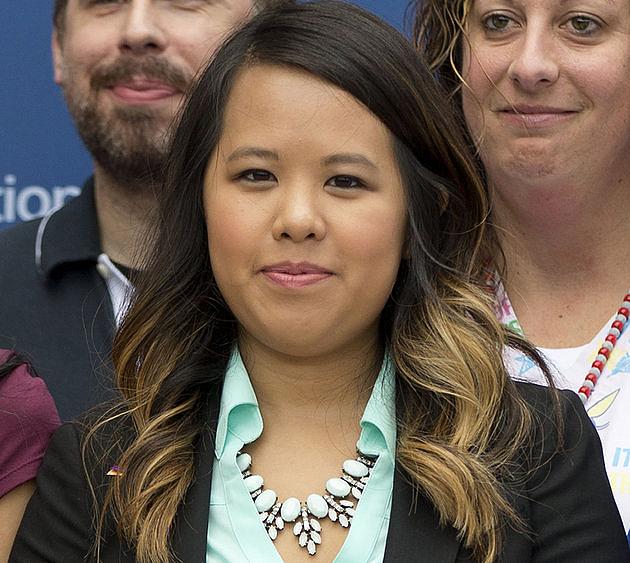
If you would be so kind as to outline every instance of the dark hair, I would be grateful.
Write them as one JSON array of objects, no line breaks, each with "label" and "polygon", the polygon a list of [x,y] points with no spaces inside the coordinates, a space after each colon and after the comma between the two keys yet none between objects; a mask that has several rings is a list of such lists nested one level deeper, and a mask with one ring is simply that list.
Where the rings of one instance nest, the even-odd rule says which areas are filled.
[{"label": "dark hair", "polygon": [[443,522],[454,526],[478,559],[489,562],[498,556],[504,518],[518,519],[504,496],[500,478],[510,479],[511,462],[531,438],[531,414],[506,374],[502,359],[503,344],[510,342],[538,357],[528,345],[501,327],[490,308],[492,299],[481,286],[479,262],[488,208],[484,186],[477,175],[458,122],[453,119],[434,80],[406,38],[372,14],[346,2],[325,0],[306,3],[288,3],[255,16],[227,41],[201,75],[188,100],[174,136],[152,244],[154,250],[143,266],[133,303],[116,338],[113,353],[118,385],[124,398],[122,415],[130,417],[137,433],[120,460],[126,478],[112,480],[100,521],[113,514],[119,534],[135,548],[139,562],[168,561],[168,534],[182,499],[194,478],[195,444],[205,428],[208,395],[216,390],[209,378],[208,363],[227,356],[236,339],[236,321],[216,286],[210,262],[202,200],[203,181],[207,162],[222,133],[224,109],[238,71],[252,65],[280,65],[305,71],[348,92],[381,120],[391,133],[408,204],[407,254],[382,317],[382,334],[396,364],[398,435],[397,460],[415,486],[430,498]]}]

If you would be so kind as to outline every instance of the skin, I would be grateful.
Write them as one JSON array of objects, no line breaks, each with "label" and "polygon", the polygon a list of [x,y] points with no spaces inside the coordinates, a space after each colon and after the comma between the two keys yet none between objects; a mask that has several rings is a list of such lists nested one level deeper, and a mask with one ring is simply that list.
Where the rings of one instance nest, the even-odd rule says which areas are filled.
[{"label": "skin", "polygon": [[0,498],[0,563],[4,563],[8,560],[12,545],[27,504],[35,489],[35,481],[28,481],[13,489]]},{"label": "skin", "polygon": [[[380,360],[378,320],[396,279],[403,246],[406,211],[405,200],[389,132],[377,118],[345,92],[301,71],[263,65],[245,69],[238,77],[227,104],[223,136],[207,167],[204,195],[210,257],[219,288],[240,324],[240,348],[263,412],[265,432],[248,450],[256,461],[256,467],[281,498],[306,495],[321,488],[325,476],[337,474],[343,460],[352,455],[360,430],[358,423],[367,402]],[[281,278],[279,283],[268,267],[287,261],[320,265],[329,274],[306,286]],[[326,526],[326,540],[317,553],[324,560],[333,560],[346,536],[340,526]],[[290,534],[281,534],[274,544],[287,562],[309,559]],[[299,478],[285,468],[301,466]]]},{"label": "skin", "polygon": [[626,0],[474,0],[466,26],[470,43],[465,42],[462,72],[469,87],[462,90],[462,102],[469,129],[478,142],[493,194],[494,217],[507,259],[507,287],[517,315],[529,338],[539,345],[551,347],[577,346],[589,342],[609,317],[628,286],[630,267],[620,256],[621,241],[630,241],[630,231],[625,211],[630,178],[630,8]]},{"label": "skin", "polygon": [[[230,30],[251,13],[252,0],[137,0],[115,1],[69,0],[61,30],[53,30],[52,47],[55,82],[62,86],[70,105],[91,103],[100,119],[122,145],[122,151],[130,150],[139,142],[133,138],[137,126],[130,116],[144,115],[142,142],[157,145],[158,151],[164,151],[167,139],[167,130],[182,100],[184,92],[202,65],[217,48]],[[133,254],[133,238],[144,229],[148,213],[153,207],[152,187],[137,181],[128,186],[95,160],[96,202],[103,249],[113,260],[129,265]],[[155,59],[180,78],[171,82],[145,73],[140,70],[112,84],[100,87],[91,86],[90,81],[100,73],[113,71],[125,64],[142,68]]]}]

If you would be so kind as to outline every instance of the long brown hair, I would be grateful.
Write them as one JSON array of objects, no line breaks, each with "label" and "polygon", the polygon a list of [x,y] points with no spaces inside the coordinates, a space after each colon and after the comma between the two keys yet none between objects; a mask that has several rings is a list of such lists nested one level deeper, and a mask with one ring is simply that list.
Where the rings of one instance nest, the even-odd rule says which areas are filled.
[{"label": "long brown hair", "polygon": [[[98,521],[112,518],[121,537],[135,548],[138,562],[166,562],[169,558],[169,535],[178,509],[195,475],[195,450],[206,427],[208,394],[216,393],[217,382],[211,380],[208,364],[224,361],[236,340],[236,321],[217,288],[210,263],[202,202],[203,178],[208,159],[221,136],[224,108],[237,72],[247,65],[269,64],[298,68],[344,89],[377,116],[391,132],[408,204],[407,255],[381,319],[383,343],[389,347],[397,368],[398,463],[418,491],[431,500],[443,524],[453,525],[479,561],[490,562],[500,552],[502,524],[518,521],[501,484],[511,482],[514,457],[529,443],[531,414],[506,374],[501,349],[508,341],[537,356],[526,344],[505,331],[494,318],[487,293],[480,284],[487,200],[459,124],[451,115],[429,71],[403,36],[374,16],[348,3],[328,0],[282,6],[259,14],[227,41],[204,72],[191,93],[174,136],[156,222],[154,250],[142,268],[132,305],[114,342],[113,360],[123,401],[119,415],[129,418],[135,432],[119,461],[125,478],[112,480]],[[88,440],[111,416],[93,427]]]}]

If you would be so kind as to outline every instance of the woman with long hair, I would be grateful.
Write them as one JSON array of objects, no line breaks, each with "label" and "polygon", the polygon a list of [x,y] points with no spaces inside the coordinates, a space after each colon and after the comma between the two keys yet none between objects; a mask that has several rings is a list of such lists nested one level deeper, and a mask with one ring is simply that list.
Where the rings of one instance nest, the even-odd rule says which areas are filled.
[{"label": "woman with long hair", "polygon": [[[497,319],[517,333],[525,335],[550,362],[556,385],[578,393],[602,440],[605,462],[615,498],[630,538],[630,471],[628,419],[630,404],[630,331],[625,330],[630,313],[630,266],[623,258],[630,234],[626,205],[630,184],[630,6],[627,0],[573,2],[525,0],[515,2],[479,0],[417,0],[414,42],[451,99],[454,112],[466,123],[471,145],[475,146],[490,195],[492,211],[488,239],[488,286],[495,295]],[[520,379],[543,382],[539,368],[520,353],[510,353],[510,372]]]},{"label": "woman with long hair", "polygon": [[620,523],[604,474],[596,435],[576,397],[508,379],[501,354],[506,342],[539,359],[523,339],[505,330],[495,319],[488,294],[479,282],[487,203],[464,142],[426,69],[404,37],[371,14],[344,2],[323,1],[285,5],[259,14],[225,43],[192,90],[175,134],[162,193],[152,256],[142,267],[133,302],[114,344],[114,361],[122,403],[84,426],[67,425],[54,438],[14,548],[13,561],[72,561],[79,560],[164,562],[177,558],[184,561],[397,561],[624,561],[629,559]]}]

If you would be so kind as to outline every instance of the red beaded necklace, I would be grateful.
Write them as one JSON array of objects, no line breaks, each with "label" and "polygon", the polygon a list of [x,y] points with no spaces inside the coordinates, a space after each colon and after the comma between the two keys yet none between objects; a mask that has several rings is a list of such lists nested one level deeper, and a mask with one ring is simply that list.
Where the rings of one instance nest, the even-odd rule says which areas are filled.
[{"label": "red beaded necklace", "polygon": [[[577,393],[583,404],[587,402],[592,393],[617,342],[624,330],[630,317],[630,290],[628,290],[600,348],[599,351]],[[513,318],[508,326],[519,334],[524,335],[522,328],[515,316],[510,302],[498,274],[489,269],[486,278],[485,283],[495,296],[497,317],[503,323],[507,311]]]},{"label": "red beaded necklace", "polygon": [[578,391],[578,395],[585,404],[593,391],[613,350],[627,323],[630,316],[630,290],[624,297],[624,301],[618,310],[615,318],[598,352],[598,353]]}]

